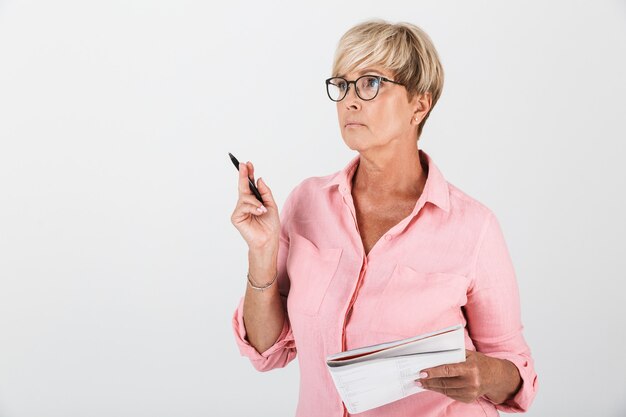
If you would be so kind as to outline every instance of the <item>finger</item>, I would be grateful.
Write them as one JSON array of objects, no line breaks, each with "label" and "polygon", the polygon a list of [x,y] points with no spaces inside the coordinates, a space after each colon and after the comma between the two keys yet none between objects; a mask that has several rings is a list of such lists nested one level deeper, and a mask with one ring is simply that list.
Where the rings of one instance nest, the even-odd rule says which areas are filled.
[{"label": "finger", "polygon": [[255,196],[251,195],[241,195],[238,201],[238,205],[250,204],[256,207],[265,207]]},{"label": "finger", "polygon": [[[463,369],[464,362],[460,364],[448,364],[426,369],[422,370],[419,374],[421,378],[432,378],[451,377],[460,376],[464,374]],[[422,376],[424,372],[427,376]]]},{"label": "finger", "polygon": [[248,181],[248,168],[246,164],[240,163],[239,165],[239,169],[238,190],[240,195],[252,195],[252,191],[250,189]]},{"label": "finger", "polygon": [[252,204],[248,203],[244,203],[241,207],[251,211],[249,213],[259,216],[264,214],[268,211],[266,207],[262,205],[257,201],[258,202]]},{"label": "finger", "polygon": [[261,216],[268,211],[260,211],[258,206],[252,204],[244,203],[239,205],[233,213],[230,220],[234,223],[238,223],[245,219],[250,215]]},{"label": "finger", "polygon": [[466,389],[460,388],[462,389],[449,388],[451,389],[428,389],[431,391],[439,393],[455,400],[467,403],[473,402],[478,396]]},{"label": "finger", "polygon": [[266,183],[263,178],[259,178],[257,184],[257,188],[262,198],[265,205],[269,207],[277,208],[273,195],[272,191]]},{"label": "finger", "polygon": [[254,175],[254,167],[252,163],[253,162],[248,161],[246,164],[248,169],[248,176],[252,181],[252,182],[256,184],[255,178]]},{"label": "finger", "polygon": [[259,207],[263,206],[263,202],[262,204],[254,195],[247,194],[246,194],[239,196],[239,200],[237,200],[237,204],[241,204],[245,203],[254,205],[255,206]]},{"label": "finger", "polygon": [[468,385],[467,381],[461,377],[452,377],[450,378],[438,378],[420,379],[418,380],[424,388],[429,389],[442,389],[453,388],[455,389],[467,387]]}]

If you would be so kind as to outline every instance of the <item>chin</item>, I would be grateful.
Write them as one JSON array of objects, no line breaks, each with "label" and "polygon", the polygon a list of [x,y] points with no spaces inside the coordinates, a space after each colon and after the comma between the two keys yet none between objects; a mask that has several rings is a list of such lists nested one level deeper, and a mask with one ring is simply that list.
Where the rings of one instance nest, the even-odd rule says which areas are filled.
[{"label": "chin", "polygon": [[344,141],[344,142],[348,148],[352,149],[350,150],[360,151],[368,147],[368,143],[363,140],[359,140],[359,138],[352,137],[348,138],[343,137]]},{"label": "chin", "polygon": [[349,135],[343,135],[343,139],[346,146],[352,150],[360,152],[360,153],[375,147],[379,147],[383,144],[375,142],[373,137],[365,135],[347,134]]}]

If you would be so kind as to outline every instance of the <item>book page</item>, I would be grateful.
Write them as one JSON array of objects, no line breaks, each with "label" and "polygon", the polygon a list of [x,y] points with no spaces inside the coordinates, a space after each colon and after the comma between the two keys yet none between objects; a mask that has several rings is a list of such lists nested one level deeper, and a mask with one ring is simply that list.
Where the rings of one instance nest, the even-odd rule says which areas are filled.
[{"label": "book page", "polygon": [[[445,329],[445,333],[437,332],[427,338],[418,337],[382,344],[387,348],[380,349],[372,346],[353,350],[360,351],[361,355],[354,356],[347,351],[327,357],[327,367],[338,391],[349,413],[359,413],[423,391],[415,382],[420,371],[424,369],[445,364],[465,362],[465,343],[463,327],[456,325],[454,330]],[[341,360],[341,355],[352,359]],[[373,353],[362,354],[368,350]]]},{"label": "book page", "polygon": [[417,355],[411,355],[392,358],[383,358],[363,363],[358,363],[337,368],[331,368],[331,374],[340,395],[350,413],[359,413],[423,391],[424,389],[416,385],[415,380],[422,369],[449,363],[456,363],[465,361],[465,349],[459,349],[450,351]]},{"label": "book page", "polygon": [[459,341],[459,332],[463,336],[460,328],[456,330],[447,332],[426,338],[402,343],[392,347],[384,349],[375,350],[371,353],[354,357],[348,356],[349,359],[327,360],[328,366],[339,366],[346,364],[361,362],[378,358],[391,357],[413,354],[417,354],[458,349]]},{"label": "book page", "polygon": [[463,328],[463,326],[459,324],[435,331],[423,334],[409,338],[395,341],[387,342],[369,346],[354,349],[327,356],[326,360],[339,360],[355,356],[359,356],[369,354],[381,350],[390,348],[414,341],[425,339],[433,336]]}]

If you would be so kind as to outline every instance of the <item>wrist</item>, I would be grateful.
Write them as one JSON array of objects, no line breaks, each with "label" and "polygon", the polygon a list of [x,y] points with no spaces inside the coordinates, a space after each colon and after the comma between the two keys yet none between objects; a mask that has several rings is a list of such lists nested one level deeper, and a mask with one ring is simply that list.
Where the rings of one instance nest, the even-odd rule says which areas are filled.
[{"label": "wrist", "polygon": [[276,236],[256,242],[254,245],[248,244],[249,253],[252,253],[261,255],[277,251],[279,244],[279,238]]},{"label": "wrist", "polygon": [[277,247],[269,246],[264,248],[254,249],[250,249],[248,252],[248,259],[250,267],[255,269],[259,268],[262,269],[275,268],[277,263],[277,256],[278,252]]},{"label": "wrist", "polygon": [[251,288],[258,291],[264,291],[273,286],[276,281],[278,275],[277,271],[273,279],[269,282],[265,284],[261,285],[255,283],[249,273],[247,275],[248,282]]},{"label": "wrist", "polygon": [[494,373],[493,371],[489,390],[485,393],[485,397],[492,402],[496,404],[501,404],[514,397],[522,386],[522,380],[516,365],[512,361],[492,357],[490,359],[493,363]]},{"label": "wrist", "polygon": [[263,286],[268,283],[271,282],[276,275],[277,271],[277,251],[271,248],[259,251],[250,250],[248,256],[248,271],[253,283],[257,286]]}]

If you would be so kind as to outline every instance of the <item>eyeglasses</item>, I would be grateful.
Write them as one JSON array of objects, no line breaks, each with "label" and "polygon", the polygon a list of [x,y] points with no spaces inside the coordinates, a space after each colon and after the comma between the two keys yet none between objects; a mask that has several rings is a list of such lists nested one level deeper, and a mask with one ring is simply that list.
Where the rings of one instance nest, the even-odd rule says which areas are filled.
[{"label": "eyeglasses", "polygon": [[364,75],[353,81],[349,81],[342,77],[332,77],[325,80],[327,92],[330,99],[335,102],[338,102],[345,98],[349,89],[351,83],[354,83],[357,96],[364,101],[368,101],[373,99],[377,96],[382,81],[389,82],[400,85],[405,85],[388,79],[382,76],[368,75]]}]

